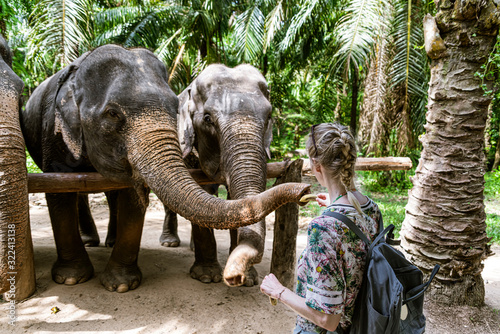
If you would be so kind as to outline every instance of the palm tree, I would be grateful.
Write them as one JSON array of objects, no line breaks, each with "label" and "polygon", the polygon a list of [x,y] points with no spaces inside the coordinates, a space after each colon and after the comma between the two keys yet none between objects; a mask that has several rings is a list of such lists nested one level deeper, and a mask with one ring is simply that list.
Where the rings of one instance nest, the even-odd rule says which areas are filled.
[{"label": "palm tree", "polygon": [[170,74],[169,82],[174,91],[181,92],[208,64],[216,62],[228,63],[228,57],[225,47],[225,38],[229,29],[229,23],[235,4],[228,0],[219,1],[181,0],[162,1],[158,0],[143,1],[128,1],[120,6],[109,8],[102,8],[96,16],[96,23],[97,35],[95,44],[118,43],[128,47],[139,46],[148,48],[154,51],[161,60],[166,64]]},{"label": "palm tree", "polygon": [[80,55],[92,47],[91,41],[93,40],[93,1],[89,0],[40,0],[35,5],[31,14],[30,21],[30,38],[28,41],[28,50],[27,57],[35,72],[40,69],[44,69],[48,65],[52,65],[53,72],[67,65],[74,60]]},{"label": "palm tree", "polygon": [[459,304],[480,305],[484,303],[484,285],[481,275],[483,267],[482,260],[489,254],[488,239],[486,234],[485,213],[483,199],[485,166],[484,147],[484,133],[490,96],[485,96],[481,86],[490,87],[492,82],[485,79],[483,83],[475,74],[486,61],[493,48],[500,23],[497,6],[493,0],[478,2],[470,8],[467,2],[439,2],[436,17],[427,16],[425,21],[426,37],[426,51],[432,59],[426,131],[421,140],[423,148],[406,209],[406,215],[401,232],[402,245],[413,261],[425,271],[429,272],[437,262],[442,266],[437,277],[437,288],[433,290],[432,297],[447,304]]},{"label": "palm tree", "polygon": [[[419,46],[423,44],[422,18],[425,11],[426,3],[419,1],[406,1],[397,0],[388,2],[379,15],[384,15],[386,19],[382,21],[380,32],[370,66],[363,104],[360,115],[360,131],[358,137],[362,147],[366,148],[366,154],[384,155],[388,153],[389,144],[395,145],[400,154],[404,151],[415,147],[417,143],[417,136],[422,133],[423,120],[425,113],[425,108],[428,74],[427,56]],[[397,132],[396,143],[389,143],[389,137],[392,132]]]}]

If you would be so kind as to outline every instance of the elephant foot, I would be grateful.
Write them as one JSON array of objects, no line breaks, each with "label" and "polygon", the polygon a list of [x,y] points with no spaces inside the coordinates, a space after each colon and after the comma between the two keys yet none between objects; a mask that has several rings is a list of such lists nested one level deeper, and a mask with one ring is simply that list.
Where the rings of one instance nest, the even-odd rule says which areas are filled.
[{"label": "elephant foot", "polygon": [[140,285],[142,278],[142,274],[137,264],[126,266],[115,264],[110,261],[106,267],[104,271],[100,276],[100,282],[107,290],[112,292],[115,291],[120,293],[125,292],[136,289]]},{"label": "elephant foot", "polygon": [[196,279],[204,283],[212,283],[210,282],[217,283],[222,280],[222,269],[219,263],[215,262],[210,264],[203,264],[195,262],[190,270],[190,274],[193,279]]},{"label": "elephant foot", "polygon": [[110,248],[114,247],[114,246],[116,242],[116,236],[111,236],[108,234],[105,241],[105,246]]},{"label": "elephant foot", "polygon": [[161,246],[166,247],[179,247],[180,245],[180,239],[176,233],[172,233],[168,232],[169,233],[165,233],[160,236],[160,242]]},{"label": "elephant foot", "polygon": [[227,261],[223,277],[226,284],[232,287],[239,286],[243,286],[251,287],[259,283],[258,274],[253,265],[256,261],[255,260],[258,256],[258,251],[250,245],[240,244],[233,251]]},{"label": "elephant foot", "polygon": [[83,243],[85,247],[98,247],[100,243],[100,239],[98,234],[85,234],[81,233],[81,238]]},{"label": "elephant foot", "polygon": [[58,259],[54,264],[51,271],[53,281],[59,284],[73,285],[84,282],[88,280],[93,277],[94,271],[93,267],[88,257],[83,260],[77,260],[65,261]]}]

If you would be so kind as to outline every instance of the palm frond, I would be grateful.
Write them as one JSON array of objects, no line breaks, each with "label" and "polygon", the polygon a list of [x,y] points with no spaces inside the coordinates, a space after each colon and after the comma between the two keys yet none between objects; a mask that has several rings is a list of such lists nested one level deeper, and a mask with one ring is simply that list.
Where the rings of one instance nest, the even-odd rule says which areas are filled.
[{"label": "palm frond", "polygon": [[42,61],[46,56],[50,55],[58,60],[62,67],[75,59],[82,53],[91,48],[91,40],[93,36],[92,7],[92,0],[42,0],[36,4],[30,19],[34,24],[31,29],[31,37],[28,47],[29,51],[28,56],[31,59]]},{"label": "palm frond", "polygon": [[283,1],[280,0],[269,13],[266,18],[265,23],[264,41],[263,50],[264,54],[268,48],[269,48],[274,37],[276,32],[280,29],[283,23],[284,17]]},{"label": "palm frond", "polygon": [[[407,112],[409,116],[403,115],[402,119],[411,123],[408,126],[417,137],[423,130],[423,126],[425,119],[428,81],[427,66],[427,57],[422,47],[423,43],[423,31],[421,25],[416,22],[421,22],[421,18],[417,15],[418,13],[412,11],[412,5],[411,1],[401,0],[395,3],[395,16],[390,35],[393,40],[394,55],[391,62],[390,81],[390,89],[392,90],[399,86],[404,86],[402,91],[404,102],[402,111]],[[416,142],[415,138],[411,141]]]},{"label": "palm frond", "polygon": [[301,31],[307,22],[310,22],[314,19],[316,19],[316,15],[312,15],[315,14],[319,15],[324,11],[321,11],[321,0],[306,0],[304,4],[302,4],[298,13],[292,17],[291,22],[288,28],[285,36],[281,42],[279,48],[282,52],[286,50],[291,47],[294,42],[295,42]]},{"label": "palm frond", "polygon": [[238,57],[244,61],[249,62],[257,58],[258,54],[262,51],[263,47],[265,17],[256,3],[251,7],[244,12],[237,16],[234,26],[234,30],[236,39],[235,49]]},{"label": "palm frond", "polygon": [[381,35],[387,25],[385,11],[386,1],[374,0],[350,0],[345,9],[345,14],[339,22],[334,31],[337,48],[334,58],[332,62],[331,71],[336,74],[342,68],[347,75],[349,68],[358,69],[368,61],[373,53],[373,49],[376,41],[380,39]]}]

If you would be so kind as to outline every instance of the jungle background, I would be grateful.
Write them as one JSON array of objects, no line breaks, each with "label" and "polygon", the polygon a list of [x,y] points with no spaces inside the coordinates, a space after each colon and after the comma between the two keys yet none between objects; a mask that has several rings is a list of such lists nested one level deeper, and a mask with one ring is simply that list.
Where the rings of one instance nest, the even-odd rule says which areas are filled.
[{"label": "jungle background", "polygon": [[[436,10],[433,0],[391,0],[377,1],[355,0],[326,1],[260,0],[233,1],[225,0],[95,0],[0,0],[0,31],[8,40],[14,54],[13,68],[25,83],[25,102],[39,84],[85,52],[101,45],[114,43],[129,47],[145,47],[153,51],[167,66],[170,86],[178,95],[210,63],[221,63],[231,66],[247,62],[260,69],[268,81],[273,108],[274,138],[271,147],[274,161],[299,155],[310,127],[316,123],[337,121],[348,124],[357,137],[360,157],[405,156],[412,158],[413,169],[409,171],[375,172],[359,172],[358,176],[365,191],[380,203],[388,221],[400,228],[411,182],[422,148],[419,138],[424,132],[428,84],[430,75],[429,62],[424,47],[422,20],[426,13],[434,15]],[[500,206],[496,199],[500,190],[500,95],[499,91],[500,37],[487,62],[476,75],[479,80],[494,79],[493,89],[484,88],[484,93],[493,96],[489,111],[485,140],[487,172],[485,176],[485,194],[487,233],[494,243],[500,242]],[[28,172],[40,171],[28,156]],[[319,208],[303,214],[315,216]]]},{"label": "jungle background", "polygon": [[[427,13],[436,14],[434,0],[384,0],[380,1],[358,0],[148,0],[0,0],[0,31],[9,42],[14,54],[13,68],[25,83],[25,103],[33,90],[47,78],[87,51],[108,43],[114,43],[129,47],[145,47],[153,51],[169,70],[169,85],[178,95],[210,63],[221,63],[231,66],[247,62],[257,67],[267,79],[273,108],[274,138],[271,148],[274,160],[298,157],[303,151],[305,139],[312,124],[337,121],[348,125],[357,136],[359,155],[365,157],[406,156],[412,159],[413,167],[411,171],[358,172],[358,182],[364,191],[379,203],[386,223],[395,223],[398,232],[404,219],[409,190],[413,186],[411,180],[423,149],[419,138],[425,134],[425,119],[430,70],[430,61],[425,53],[422,20]],[[487,234],[494,249],[500,242],[500,120],[500,94],[499,90],[500,42],[499,37],[486,63],[476,74],[478,82],[493,81],[493,87],[484,83],[484,94],[492,97],[484,139],[485,143],[486,169],[484,189]],[[320,212],[319,207],[310,205],[300,211],[304,218],[313,217]],[[28,172],[40,172],[32,161],[28,156]]]}]

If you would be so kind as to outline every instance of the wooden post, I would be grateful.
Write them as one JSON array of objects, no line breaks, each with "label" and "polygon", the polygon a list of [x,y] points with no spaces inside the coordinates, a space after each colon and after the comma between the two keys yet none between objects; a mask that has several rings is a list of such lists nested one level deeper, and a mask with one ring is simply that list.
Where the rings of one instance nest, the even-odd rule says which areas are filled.
[{"label": "wooden post", "polygon": [[[276,210],[275,215],[273,247],[270,272],[274,274],[280,281],[283,285],[290,289],[293,289],[295,280],[296,244],[296,240],[298,229],[299,207],[297,203],[289,203]],[[298,159],[291,163],[286,169],[283,175],[276,180],[275,185],[291,182],[301,182],[303,159]]]}]

